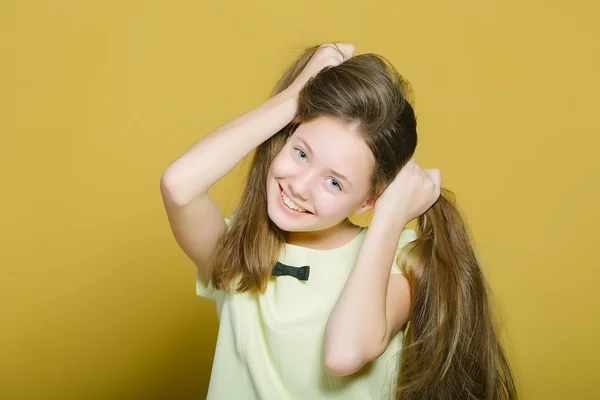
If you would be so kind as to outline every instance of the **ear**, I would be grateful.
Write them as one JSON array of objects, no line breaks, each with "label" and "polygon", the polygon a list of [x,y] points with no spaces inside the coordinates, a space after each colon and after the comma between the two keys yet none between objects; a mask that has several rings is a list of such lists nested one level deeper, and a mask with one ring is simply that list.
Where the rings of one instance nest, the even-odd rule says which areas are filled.
[{"label": "ear", "polygon": [[358,210],[356,210],[354,214],[356,215],[360,215],[374,208],[377,198],[378,197],[374,196],[368,199],[360,206]]}]

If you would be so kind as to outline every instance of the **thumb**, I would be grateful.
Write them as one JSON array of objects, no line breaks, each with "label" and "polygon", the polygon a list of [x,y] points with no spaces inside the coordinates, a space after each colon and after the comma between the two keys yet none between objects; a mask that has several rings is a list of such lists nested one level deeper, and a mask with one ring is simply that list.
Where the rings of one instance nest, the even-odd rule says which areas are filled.
[{"label": "thumb", "polygon": [[335,44],[338,48],[342,54],[344,58],[344,60],[346,60],[350,59],[353,55],[355,51],[355,46],[349,43],[335,42]]},{"label": "thumb", "polygon": [[434,183],[437,188],[441,188],[442,178],[441,170],[436,168],[431,168],[433,169],[424,169],[424,171],[428,174],[430,178]]}]

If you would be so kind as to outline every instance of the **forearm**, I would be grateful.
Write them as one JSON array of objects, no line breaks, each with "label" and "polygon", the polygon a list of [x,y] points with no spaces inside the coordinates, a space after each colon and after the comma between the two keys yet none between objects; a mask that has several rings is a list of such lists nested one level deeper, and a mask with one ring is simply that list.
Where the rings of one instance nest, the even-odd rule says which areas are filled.
[{"label": "forearm", "polygon": [[379,352],[385,342],[387,330],[386,309],[386,301],[391,269],[398,243],[402,230],[408,221],[402,218],[394,219],[375,213],[357,257],[355,264],[341,293],[331,313],[326,327],[325,338],[325,347],[326,357],[346,357],[347,361],[339,361],[343,363],[357,363],[361,364],[370,356]]},{"label": "forearm", "polygon": [[254,149],[292,121],[297,110],[298,89],[290,88],[274,96],[257,107],[235,118],[203,137],[172,163],[168,167],[163,174],[162,180],[169,188],[172,195],[178,203],[185,204],[200,195],[206,194],[210,188],[224,176],[240,161]]}]

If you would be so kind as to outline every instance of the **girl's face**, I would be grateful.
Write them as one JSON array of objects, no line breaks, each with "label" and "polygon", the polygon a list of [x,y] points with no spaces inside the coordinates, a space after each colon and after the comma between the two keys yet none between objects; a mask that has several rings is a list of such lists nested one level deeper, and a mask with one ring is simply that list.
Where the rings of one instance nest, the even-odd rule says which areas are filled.
[{"label": "girl's face", "polygon": [[321,117],[299,125],[270,166],[267,181],[268,215],[280,229],[290,232],[309,232],[327,229],[339,224],[352,214],[360,214],[372,208],[374,199],[369,199],[374,161],[373,155],[362,138],[349,125],[330,117]]}]

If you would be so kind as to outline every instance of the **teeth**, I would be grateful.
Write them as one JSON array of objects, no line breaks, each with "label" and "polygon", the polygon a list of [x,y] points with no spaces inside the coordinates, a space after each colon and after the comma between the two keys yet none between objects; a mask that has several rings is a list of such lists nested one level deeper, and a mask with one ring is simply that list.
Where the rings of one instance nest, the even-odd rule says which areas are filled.
[{"label": "teeth", "polygon": [[284,201],[284,202],[288,207],[300,212],[306,212],[306,210],[292,202],[285,194],[282,190],[282,197]]}]

